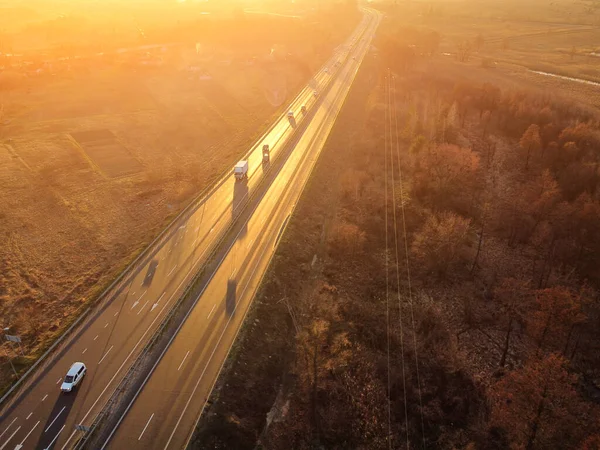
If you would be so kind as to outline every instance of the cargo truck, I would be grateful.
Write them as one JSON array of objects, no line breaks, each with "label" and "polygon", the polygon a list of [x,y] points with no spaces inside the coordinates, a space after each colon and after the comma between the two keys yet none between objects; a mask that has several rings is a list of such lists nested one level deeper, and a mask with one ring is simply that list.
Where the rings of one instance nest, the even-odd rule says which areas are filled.
[{"label": "cargo truck", "polygon": [[237,163],[234,168],[234,175],[237,181],[238,180],[242,180],[247,179],[248,175],[248,161],[246,160],[242,160]]}]

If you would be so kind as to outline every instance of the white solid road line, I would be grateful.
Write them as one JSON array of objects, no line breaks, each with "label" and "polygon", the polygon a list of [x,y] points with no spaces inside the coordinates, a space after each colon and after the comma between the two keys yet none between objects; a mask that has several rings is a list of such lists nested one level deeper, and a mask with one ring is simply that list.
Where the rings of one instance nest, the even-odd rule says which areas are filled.
[{"label": "white solid road line", "polygon": [[25,420],[28,420],[31,416],[33,413],[34,412],[30,412],[28,416],[27,416]]},{"label": "white solid road line", "polygon": [[139,437],[138,436],[138,441],[141,440],[142,437],[147,428],[151,421],[154,415],[154,412],[150,417],[148,421],[142,431]]},{"label": "white solid road line", "polygon": [[48,431],[52,426],[58,418],[66,408],[66,406],[63,406],[63,407],[57,415],[48,426],[44,432],[48,432]]},{"label": "white solid road line", "polygon": [[15,417],[13,420],[2,433],[1,435],[0,433],[0,439],[3,436],[14,423],[18,418],[19,417]]},{"label": "white solid road line", "polygon": [[210,317],[214,310],[216,306],[216,304],[214,304],[208,316],[207,315],[207,319],[210,318]]},{"label": "white solid road line", "polygon": [[38,425],[39,425],[40,421],[38,421],[30,431],[21,442],[22,443],[18,444],[22,446],[27,438],[28,438]]},{"label": "white solid road line", "polygon": [[63,425],[57,434],[53,439],[46,449],[47,450],[51,449],[53,445],[58,438],[61,433],[65,427],[65,425]]},{"label": "white solid road line", "polygon": [[48,396],[48,394],[46,394],[42,399],[41,401],[44,402],[42,401],[46,401],[45,400]]},{"label": "white solid road line", "polygon": [[109,349],[100,360],[98,363],[98,365],[102,362],[112,349],[113,347],[112,345]]},{"label": "white solid road line", "polygon": [[189,350],[188,350],[182,361],[179,366],[177,370],[178,371],[179,371],[187,358],[190,352]]},{"label": "white solid road line", "polygon": [[0,447],[0,450],[4,449],[6,446],[19,430],[20,430],[21,426],[19,426],[9,437],[5,443]]}]

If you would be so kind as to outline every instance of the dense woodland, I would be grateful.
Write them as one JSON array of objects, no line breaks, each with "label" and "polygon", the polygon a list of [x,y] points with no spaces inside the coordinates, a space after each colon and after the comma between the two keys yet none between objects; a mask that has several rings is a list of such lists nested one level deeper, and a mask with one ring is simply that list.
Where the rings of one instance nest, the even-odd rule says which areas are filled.
[{"label": "dense woodland", "polygon": [[227,389],[221,391],[197,437],[198,448],[253,448],[258,440],[266,448],[285,448],[600,449],[600,300],[597,295],[600,265],[599,126],[597,113],[551,95],[446,77],[442,72],[413,70],[384,33],[375,44],[381,53],[367,59],[278,252],[270,274],[255,305],[235,358],[226,376]]}]

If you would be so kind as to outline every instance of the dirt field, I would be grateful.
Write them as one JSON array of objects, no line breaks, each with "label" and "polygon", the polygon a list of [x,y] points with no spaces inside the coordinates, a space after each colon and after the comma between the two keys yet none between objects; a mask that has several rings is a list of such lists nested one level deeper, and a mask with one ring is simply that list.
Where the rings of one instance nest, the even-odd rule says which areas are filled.
[{"label": "dirt field", "polygon": [[352,17],[314,51],[312,41],[298,44],[288,56],[260,54],[254,59],[234,58],[234,53],[198,53],[194,45],[176,45],[162,50],[150,60],[125,54],[90,60],[73,60],[44,64],[39,71],[30,70],[25,75],[4,70],[0,77],[0,151],[0,318],[0,325],[23,337],[26,357],[19,357],[8,347],[2,347],[0,357],[0,386],[5,386],[12,374],[6,358],[10,354],[18,371],[23,371],[76,316],[80,307],[90,301],[126,266],[195,195],[215,181],[268,125],[282,105],[290,101],[304,83],[356,23]]}]

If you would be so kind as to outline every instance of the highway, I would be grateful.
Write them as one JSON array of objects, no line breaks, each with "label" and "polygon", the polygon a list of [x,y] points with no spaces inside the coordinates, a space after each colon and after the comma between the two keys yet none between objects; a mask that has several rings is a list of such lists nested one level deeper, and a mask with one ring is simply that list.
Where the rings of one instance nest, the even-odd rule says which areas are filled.
[{"label": "highway", "polygon": [[[356,61],[349,57],[338,67],[336,63],[346,51],[337,51],[292,102],[289,109],[294,111],[296,119],[288,120],[286,110],[248,152],[249,180],[238,184],[229,172],[204,195],[191,210],[172,226],[165,235],[110,293],[64,344],[2,409],[0,420],[0,449],[69,448],[75,441],[77,424],[91,424],[145,344],[228,231],[234,219],[241,213],[250,194],[256,190],[270,168],[262,163],[262,146],[266,143],[271,147],[271,160],[275,161],[304,120],[311,120],[294,150],[248,222],[245,234],[236,240],[194,309],[159,364],[111,442],[111,448],[123,448],[126,444],[144,448],[169,444],[173,448],[184,443],[186,435],[191,429],[218,373],[274,249],[273,242],[297,197],[342,104],[366,47],[358,38],[367,27],[374,31],[374,13],[369,13],[345,44],[354,47]],[[138,410],[161,405],[142,406],[150,393],[171,374],[176,385],[158,401],[178,417],[175,424],[165,418],[165,408],[158,410],[151,420]],[[87,364],[88,374],[73,393],[60,394],[60,384],[70,366],[75,360]],[[147,422],[144,435],[138,440],[141,429],[137,421]],[[307,117],[299,112],[302,104],[309,110]],[[183,394],[185,385],[192,389],[194,395]],[[180,432],[170,435],[169,427]],[[221,292],[229,286],[229,294]]]},{"label": "highway", "polygon": [[241,233],[235,237],[231,246],[201,294],[194,308],[154,368],[113,434],[102,448],[119,449],[178,449],[186,446],[209,396],[277,246],[282,232],[290,217],[337,117],[379,22],[379,15],[368,11],[365,30],[348,56],[343,60],[336,77],[316,111],[309,125],[296,144],[292,153],[248,219]]}]

